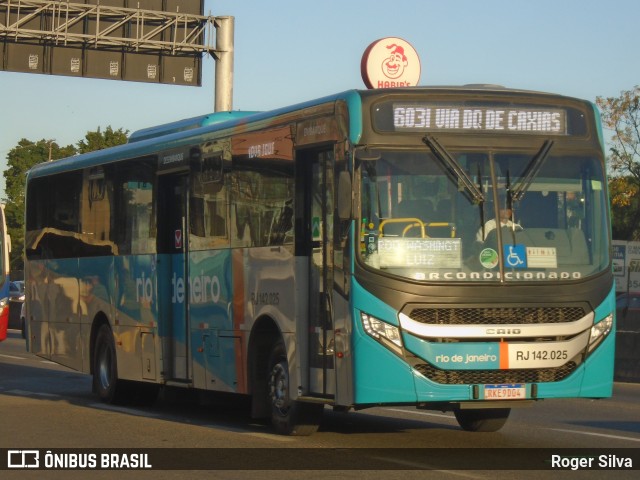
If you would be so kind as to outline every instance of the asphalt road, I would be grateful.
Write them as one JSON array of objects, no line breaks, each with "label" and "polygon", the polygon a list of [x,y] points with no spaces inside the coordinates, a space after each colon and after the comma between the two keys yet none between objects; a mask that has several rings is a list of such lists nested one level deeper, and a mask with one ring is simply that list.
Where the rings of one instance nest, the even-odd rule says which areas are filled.
[{"label": "asphalt road", "polygon": [[600,460],[618,462],[631,458],[632,469],[623,464],[594,469],[554,468],[554,478],[635,478],[640,464],[640,384],[616,383],[613,398],[600,400],[568,399],[543,401],[528,408],[514,409],[506,426],[497,433],[469,433],[461,430],[452,414],[419,410],[407,407],[378,407],[357,412],[339,413],[327,408],[319,431],[310,437],[286,437],[273,434],[268,424],[251,420],[247,404],[235,397],[209,399],[205,402],[190,399],[162,398],[151,407],[121,407],[102,404],[91,392],[91,378],[29,354],[18,331],[10,331],[8,339],[0,344],[0,455],[9,449],[37,449],[42,451],[95,454],[99,460],[102,452],[148,452],[156,465],[169,465],[168,470],[139,471],[0,471],[1,478],[89,478],[128,478],[194,478],[194,470],[172,470],[199,466],[198,477],[205,478],[335,478],[480,478],[545,478],[551,471],[520,471],[512,466],[522,460],[525,465],[538,455],[550,463],[552,454],[563,455],[576,447],[579,457],[593,454],[596,467]]}]

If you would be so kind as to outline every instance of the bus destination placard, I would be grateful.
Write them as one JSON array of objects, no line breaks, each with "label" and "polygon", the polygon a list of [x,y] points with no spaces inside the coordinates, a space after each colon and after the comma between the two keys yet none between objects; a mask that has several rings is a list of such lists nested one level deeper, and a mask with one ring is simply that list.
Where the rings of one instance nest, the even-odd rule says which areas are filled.
[{"label": "bus destination placard", "polygon": [[471,107],[455,105],[420,103],[394,103],[392,108],[393,116],[393,126],[395,131],[455,131],[471,133],[485,132],[515,134],[532,134],[567,135],[567,116],[566,111],[562,109],[545,107],[535,108],[475,106]]},{"label": "bus destination placard", "polygon": [[459,238],[448,239],[432,238],[381,238],[378,242],[378,253],[381,268],[405,267],[434,268],[461,268],[461,242]]}]

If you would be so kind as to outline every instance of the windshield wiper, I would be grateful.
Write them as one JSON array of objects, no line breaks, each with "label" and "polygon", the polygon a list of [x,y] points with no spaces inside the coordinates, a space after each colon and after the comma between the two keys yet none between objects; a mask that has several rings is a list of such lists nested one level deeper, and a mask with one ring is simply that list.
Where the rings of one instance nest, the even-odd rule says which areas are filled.
[{"label": "windshield wiper", "polygon": [[449,174],[456,178],[464,185],[471,196],[474,204],[479,204],[485,201],[485,197],[462,167],[434,137],[429,135],[425,135],[422,140],[432,151],[437,158],[443,163]]},{"label": "windshield wiper", "polygon": [[516,184],[511,192],[511,200],[515,201],[519,201],[526,192],[537,175],[544,162],[548,157],[554,142],[553,140],[546,140],[537,154],[529,163],[519,182]]}]

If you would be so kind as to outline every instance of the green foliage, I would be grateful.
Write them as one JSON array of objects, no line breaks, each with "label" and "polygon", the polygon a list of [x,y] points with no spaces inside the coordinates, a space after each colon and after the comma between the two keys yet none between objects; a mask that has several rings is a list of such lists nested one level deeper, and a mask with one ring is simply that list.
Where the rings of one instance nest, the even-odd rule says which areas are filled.
[{"label": "green foliage", "polygon": [[611,203],[612,229],[613,238],[619,240],[630,240],[637,239],[638,233],[638,226],[640,210],[640,196],[638,192],[639,185],[629,176],[613,176],[609,181],[609,190]]},{"label": "green foliage", "polygon": [[61,147],[55,141],[42,139],[36,142],[25,139],[20,140],[17,145],[7,154],[7,168],[3,173],[5,180],[5,198],[4,198],[7,228],[12,241],[12,249],[10,257],[11,271],[23,270],[25,189],[26,173],[35,165],[68,157],[121,144],[126,143],[128,131],[120,129],[114,131],[109,125],[103,134],[98,126],[97,131],[87,133],[84,139],[77,142],[77,148],[72,145]]},{"label": "green foliage", "polygon": [[613,235],[615,239],[624,240],[640,240],[640,87],[636,86],[633,90],[622,91],[619,97],[598,97],[596,101],[600,109],[604,127],[612,132],[608,159],[611,176],[609,184],[610,189],[613,227]]},{"label": "green foliage", "polygon": [[119,129],[114,131],[111,126],[108,126],[103,134],[101,131],[99,126],[95,132],[88,132],[83,140],[81,140],[77,143],[78,151],[81,154],[99,150],[123,144],[127,142],[127,138],[128,130]]}]

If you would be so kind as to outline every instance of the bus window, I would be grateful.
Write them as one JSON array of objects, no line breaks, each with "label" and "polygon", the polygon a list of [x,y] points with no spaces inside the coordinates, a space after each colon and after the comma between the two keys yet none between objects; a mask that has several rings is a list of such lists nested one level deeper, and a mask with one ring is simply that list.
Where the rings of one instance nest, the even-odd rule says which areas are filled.
[{"label": "bus window", "polygon": [[293,205],[294,183],[292,166],[287,163],[284,168],[271,168],[243,170],[241,166],[234,171],[233,183],[231,220],[232,226],[232,246],[268,246],[293,244]]},{"label": "bus window", "polygon": [[228,218],[228,190],[222,178],[217,178],[213,180],[208,176],[203,175],[202,172],[193,171],[191,175],[191,184],[189,209],[190,233],[190,249],[194,251],[229,246]]},{"label": "bus window", "polygon": [[75,171],[33,181],[30,187],[28,198],[29,204],[33,208],[29,211],[40,210],[27,216],[26,235],[25,246],[28,257],[51,258],[68,258],[87,255],[84,247],[80,224],[80,201],[82,189],[82,171]]},{"label": "bus window", "polygon": [[112,170],[100,167],[95,167],[84,171],[84,182],[82,194],[81,220],[82,230],[82,236],[87,244],[95,247],[92,254],[115,254],[116,246],[112,241],[113,215],[113,196],[112,175],[107,174]]},{"label": "bus window", "polygon": [[116,214],[113,220],[118,222],[119,226],[116,230],[117,241],[120,254],[156,253],[156,227],[154,209],[154,168],[152,163],[137,159],[118,168],[114,182],[114,186],[116,201]]}]

